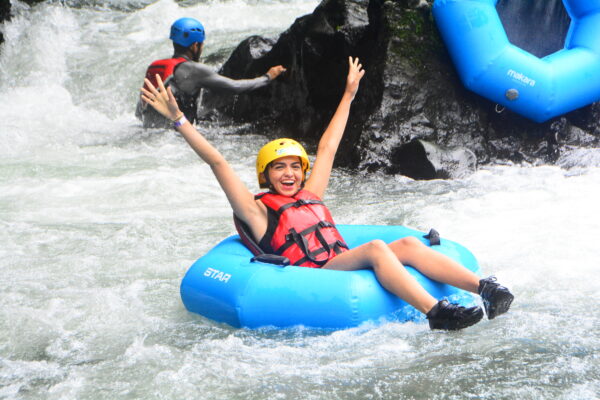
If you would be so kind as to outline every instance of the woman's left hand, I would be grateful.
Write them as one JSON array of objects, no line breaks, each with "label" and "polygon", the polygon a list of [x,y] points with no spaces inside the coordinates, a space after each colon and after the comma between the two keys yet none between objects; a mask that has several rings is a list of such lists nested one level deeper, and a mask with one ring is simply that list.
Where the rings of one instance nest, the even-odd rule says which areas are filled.
[{"label": "woman's left hand", "polygon": [[177,102],[173,95],[170,87],[165,89],[165,87],[160,76],[157,73],[156,78],[158,85],[158,90],[146,77],[145,82],[145,86],[141,88],[141,96],[142,100],[153,107],[158,112],[165,117],[173,121],[181,117],[182,113],[179,109]]}]

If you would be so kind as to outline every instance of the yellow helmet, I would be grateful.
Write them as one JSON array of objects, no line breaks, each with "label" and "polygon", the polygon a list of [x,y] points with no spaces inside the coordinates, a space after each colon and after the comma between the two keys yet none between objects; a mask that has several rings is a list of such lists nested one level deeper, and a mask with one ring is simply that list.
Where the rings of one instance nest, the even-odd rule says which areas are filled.
[{"label": "yellow helmet", "polygon": [[263,174],[268,164],[277,159],[288,156],[298,156],[301,160],[304,177],[310,168],[310,163],[306,152],[302,145],[293,139],[285,138],[281,138],[272,141],[264,145],[258,152],[256,163],[256,169],[258,181],[261,188],[268,188],[267,182]]}]

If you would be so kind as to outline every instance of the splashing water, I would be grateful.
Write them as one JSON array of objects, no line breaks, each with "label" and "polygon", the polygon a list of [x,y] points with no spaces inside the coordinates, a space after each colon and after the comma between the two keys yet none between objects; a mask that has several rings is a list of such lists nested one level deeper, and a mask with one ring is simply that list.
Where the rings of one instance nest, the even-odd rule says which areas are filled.
[{"label": "splashing water", "polygon": [[[338,223],[405,224],[425,231],[434,226],[444,236],[466,245],[477,256],[486,275],[494,274],[517,295],[510,313],[457,333],[432,332],[422,323],[370,325],[329,334],[300,328],[289,330],[237,330],[186,312],[179,299],[179,282],[190,264],[233,230],[230,209],[208,167],[201,163],[180,137],[170,131],[143,131],[132,113],[145,67],[153,59],[170,55],[168,27],[175,18],[191,15],[203,21],[208,32],[207,55],[225,55],[248,34],[276,35],[317,5],[315,1],[125,2],[91,0],[44,4],[30,9],[18,3],[16,16],[1,27],[6,39],[0,58],[0,211],[0,399],[200,398],[227,399],[594,399],[600,396],[600,316],[595,303],[600,285],[595,275],[600,222],[596,209],[600,195],[600,149],[572,149],[554,166],[502,166],[485,168],[462,180],[417,182],[403,177],[335,171],[327,201]],[[264,139],[259,134],[238,136],[238,126],[201,126],[251,189],[255,190],[254,157]]]}]

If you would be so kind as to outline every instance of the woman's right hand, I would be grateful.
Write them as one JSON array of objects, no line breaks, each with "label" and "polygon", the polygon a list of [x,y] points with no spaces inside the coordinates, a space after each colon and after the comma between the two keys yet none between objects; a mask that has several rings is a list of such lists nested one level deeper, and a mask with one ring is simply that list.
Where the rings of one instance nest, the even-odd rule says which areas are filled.
[{"label": "woman's right hand", "polygon": [[165,117],[173,121],[179,119],[183,114],[180,110],[170,87],[165,89],[165,87],[160,76],[157,73],[156,78],[158,85],[158,89],[145,77],[145,86],[141,88],[141,99],[146,103],[150,105],[158,112]]},{"label": "woman's right hand", "polygon": [[364,75],[365,71],[359,61],[358,57],[355,58],[349,57],[349,68],[345,90],[351,97],[353,100],[358,90],[360,81]]}]

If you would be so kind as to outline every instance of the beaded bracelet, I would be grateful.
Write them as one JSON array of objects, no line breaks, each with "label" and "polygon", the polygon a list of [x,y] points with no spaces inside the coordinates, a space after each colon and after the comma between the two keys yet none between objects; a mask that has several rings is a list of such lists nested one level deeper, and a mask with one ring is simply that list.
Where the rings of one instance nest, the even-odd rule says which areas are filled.
[{"label": "beaded bracelet", "polygon": [[187,120],[184,114],[183,113],[180,117],[176,118],[173,122],[174,127],[177,128],[183,125]]}]

